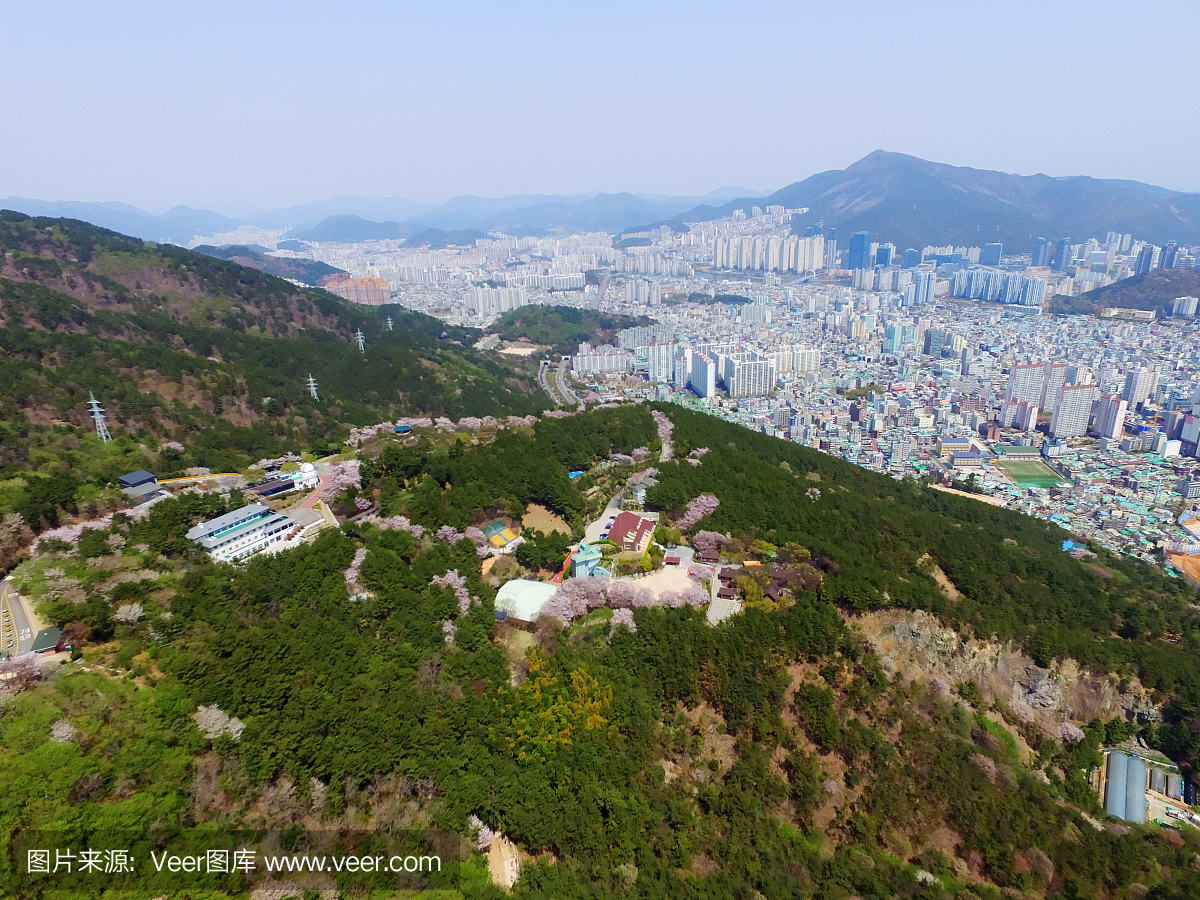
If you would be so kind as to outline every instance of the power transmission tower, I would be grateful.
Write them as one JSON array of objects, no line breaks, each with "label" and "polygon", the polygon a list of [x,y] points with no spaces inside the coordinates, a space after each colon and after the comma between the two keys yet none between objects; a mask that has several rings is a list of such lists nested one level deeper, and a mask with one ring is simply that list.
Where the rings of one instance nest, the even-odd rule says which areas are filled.
[{"label": "power transmission tower", "polygon": [[105,422],[104,410],[94,396],[94,393],[89,392],[89,409],[96,424],[96,431],[99,438],[105,443],[109,443],[112,439]]},{"label": "power transmission tower", "polygon": [[317,390],[317,381],[310,375],[307,380],[307,386],[311,396],[314,401],[319,401]]},{"label": "power transmission tower", "polygon": [[389,316],[386,320],[386,324],[389,331],[393,331],[393,319]]},{"label": "power transmission tower", "polygon": [[364,336],[359,328],[354,336],[361,354],[365,353]]}]

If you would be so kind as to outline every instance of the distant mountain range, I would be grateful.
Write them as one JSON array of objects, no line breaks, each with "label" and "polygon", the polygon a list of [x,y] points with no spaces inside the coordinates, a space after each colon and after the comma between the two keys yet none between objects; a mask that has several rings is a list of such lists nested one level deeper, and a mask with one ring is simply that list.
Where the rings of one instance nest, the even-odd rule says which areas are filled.
[{"label": "distant mountain range", "polygon": [[845,169],[822,172],[766,195],[736,187],[722,188],[700,197],[621,193],[591,193],[566,196],[531,194],[492,199],[465,194],[435,206],[399,198],[342,197],[235,218],[180,206],[158,216],[121,203],[48,202],[18,198],[0,199],[0,206],[31,214],[72,217],[150,240],[186,243],[195,236],[235,230],[241,224],[270,228],[291,227],[288,238],[348,242],[392,238],[438,245],[470,242],[472,235],[498,230],[517,235],[542,235],[559,228],[617,233],[657,225],[707,221],[756,206],[779,205],[810,210],[793,221],[794,230],[821,221],[826,229],[836,228],[843,243],[853,231],[869,230],[876,239],[907,247],[952,243],[974,245],[1001,240],[1008,251],[1028,250],[1039,236],[1055,240],[1066,235],[1080,241],[1114,230],[1158,243],[1200,244],[1200,196],[1132,181],[1038,175],[1025,176],[939,164],[899,153],[875,151]]},{"label": "distant mountain range", "polygon": [[899,153],[875,151],[847,168],[819,173],[762,198],[740,198],[718,206],[700,206],[677,218],[681,223],[712,220],[752,206],[781,205],[790,208],[809,208],[809,213],[794,220],[793,229],[823,220],[825,227],[836,227],[843,246],[853,231],[870,231],[875,239],[918,248],[929,243],[978,245],[998,240],[1014,251],[1028,250],[1040,235],[1052,239],[1068,236],[1080,241],[1116,231],[1161,244],[1173,240],[1185,245],[1200,243],[1200,194],[1179,192],[1134,181],[1038,175],[1025,176],[939,164]]},{"label": "distant mountain range", "polygon": [[408,237],[433,229],[428,241],[436,244],[441,233],[476,231],[482,234],[500,228],[514,235],[542,235],[557,227],[618,231],[631,223],[670,218],[702,204],[722,203],[734,198],[755,197],[760,193],[729,185],[701,196],[678,196],[588,193],[575,195],[515,195],[495,200],[466,194],[437,205],[398,198],[370,198],[347,196],[266,211],[235,218],[207,210],[178,206],[158,216],[120,202],[47,201],[18,197],[0,198],[0,207],[31,215],[73,218],[151,241],[186,244],[198,237],[236,230],[241,225],[271,228],[291,227],[287,238],[349,242]]}]

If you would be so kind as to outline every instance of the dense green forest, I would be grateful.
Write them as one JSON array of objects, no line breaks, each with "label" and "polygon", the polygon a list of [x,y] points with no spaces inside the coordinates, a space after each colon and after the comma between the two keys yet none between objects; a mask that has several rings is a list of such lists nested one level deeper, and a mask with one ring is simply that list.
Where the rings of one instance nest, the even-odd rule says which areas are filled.
[{"label": "dense green forest", "polygon": [[651,320],[646,317],[637,318],[563,306],[538,306],[530,305],[506,312],[493,325],[492,330],[508,341],[525,340],[550,347],[552,352],[559,355],[575,354],[581,342],[591,342],[594,346],[615,342],[617,332],[625,328],[650,324]]},{"label": "dense green forest", "polygon": [[[472,543],[351,523],[298,550],[233,566],[210,563],[180,537],[189,523],[242,501],[194,494],[159,504],[140,522],[122,518],[80,544],[76,554],[29,562],[17,573],[35,594],[53,579],[73,579],[86,598],[49,601],[42,610],[76,637],[83,659],[12,699],[0,713],[0,847],[13,848],[39,827],[98,837],[116,826],[142,835],[142,845],[204,840],[205,827],[446,832],[469,835],[472,816],[516,842],[528,855],[512,896],[538,898],[912,897],[1191,897],[1199,843],[1194,834],[1131,826],[1109,830],[1083,775],[1111,727],[1093,722],[1080,742],[1065,747],[961,685],[957,698],[932,683],[890,676],[842,613],[886,602],[933,608],[951,620],[1020,632],[1032,614],[1080,633],[1108,609],[1149,609],[1163,582],[1144,566],[1106,559],[1127,586],[1081,597],[1076,613],[1054,606],[1055,585],[1092,587],[1078,561],[1052,549],[1057,536],[1036,520],[862,473],[837,460],[672,407],[677,449],[710,448],[700,466],[662,464],[654,498],[667,509],[683,505],[700,488],[717,492],[722,504],[704,524],[740,535],[804,543],[826,579],[771,610],[751,609],[713,628],[693,609],[637,609],[634,629],[610,629],[605,616],[586,616],[565,630],[548,621],[524,644],[494,618],[493,594]],[[582,414],[502,434],[493,445],[407,448],[389,444],[366,468],[363,488],[427,525],[475,522],[501,504],[512,513],[534,498],[569,516],[582,508],[588,485],[553,476],[653,442],[655,427],[645,406]],[[479,852],[469,851],[427,882],[469,897],[497,897]],[[932,582],[914,562],[929,549],[967,595],[961,615],[938,605]],[[240,726],[207,738],[192,719],[201,707]],[[247,886],[234,877],[213,876],[192,897],[228,896]],[[121,565],[162,569],[158,579],[110,584],[109,573]],[[8,868],[3,889],[40,897]],[[1180,596],[1163,593],[1158,607],[1169,619]],[[424,506],[431,483],[447,498],[441,507]],[[144,615],[134,623],[114,611],[133,602]],[[1134,649],[1154,642],[1137,635],[1111,642]],[[347,571],[366,594],[350,600]],[[1045,588],[1013,597],[1021,580]],[[362,890],[363,883],[340,877],[343,891]]]},{"label": "dense green forest", "polygon": [[[705,523],[705,528],[761,537],[779,545],[794,540],[835,565],[822,590],[848,609],[863,611],[886,606],[928,610],[957,627],[979,636],[1017,640],[1040,665],[1068,657],[1099,670],[1132,674],[1169,701],[1173,719],[1154,731],[1153,739],[1175,758],[1196,759],[1200,729],[1200,669],[1193,663],[1200,648],[1200,619],[1191,587],[1140,562],[1099,549],[1102,566],[1087,565],[1060,550],[1069,533],[1042,520],[868,472],[830,456],[671,406],[677,455],[684,456],[691,448],[708,447],[700,467],[677,462],[659,466],[658,485],[649,492],[647,501],[664,510],[678,509],[703,492],[717,495],[722,505]],[[964,596],[952,603],[920,562],[927,553]],[[816,485],[820,496],[810,500],[805,491]]]}]

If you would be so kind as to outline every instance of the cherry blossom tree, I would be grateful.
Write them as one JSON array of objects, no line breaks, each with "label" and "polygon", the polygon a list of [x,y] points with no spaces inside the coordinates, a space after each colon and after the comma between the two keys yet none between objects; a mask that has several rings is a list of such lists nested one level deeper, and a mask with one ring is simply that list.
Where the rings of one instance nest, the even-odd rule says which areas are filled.
[{"label": "cherry blossom tree", "polygon": [[699,552],[710,554],[720,553],[721,548],[732,541],[731,535],[710,531],[699,531],[692,537],[692,545]]},{"label": "cherry blossom tree", "polygon": [[1067,722],[1063,722],[1059,730],[1060,736],[1064,744],[1073,744],[1084,740],[1087,736],[1082,729],[1071,723]]},{"label": "cherry blossom tree", "polygon": [[356,552],[349,568],[345,571],[344,576],[351,598],[366,592],[358,580],[362,563],[365,559],[368,552],[366,548],[359,548]]},{"label": "cherry blossom tree", "polygon": [[413,535],[418,540],[425,534],[425,527],[418,524],[411,523],[407,517],[401,515],[383,518],[375,514],[371,514],[363,517],[360,521],[364,524],[374,524],[382,530],[396,530],[405,531]]},{"label": "cherry blossom tree", "polygon": [[280,457],[263,459],[259,460],[252,468],[266,470],[277,469],[287,463],[301,461],[302,457],[294,453],[289,452]]},{"label": "cherry blossom tree", "polygon": [[357,489],[361,487],[360,461],[355,459],[340,462],[333,466],[330,473],[328,482],[322,492],[322,499],[329,500],[335,498],[345,490],[352,487]]},{"label": "cherry blossom tree", "polygon": [[651,454],[648,448],[644,447],[639,447],[632,451],[631,457],[632,457],[634,463],[639,463],[649,458]]},{"label": "cherry blossom tree", "polygon": [[720,505],[719,499],[711,494],[703,494],[690,501],[684,515],[676,524],[680,529],[686,530],[697,524],[700,520],[714,512]]},{"label": "cherry blossom tree", "polygon": [[481,851],[487,850],[491,845],[495,836],[493,830],[483,823],[481,819],[473,814],[468,817],[468,825],[477,833],[477,848]]},{"label": "cherry blossom tree", "polygon": [[673,458],[673,446],[671,441],[674,425],[666,415],[660,411],[654,409],[652,416],[656,423],[658,436],[662,442],[662,451],[660,459],[664,462],[668,461]]},{"label": "cherry blossom tree", "polygon": [[142,605],[137,603],[130,603],[119,606],[114,615],[114,618],[117,622],[128,625],[133,625],[143,617],[144,613],[144,609]]},{"label": "cherry blossom tree", "polygon": [[611,622],[610,639],[620,626],[626,626],[631,633],[636,633],[637,629],[634,620],[632,609],[618,609],[613,612]]},{"label": "cherry blossom tree", "polygon": [[467,614],[471,601],[467,588],[465,578],[454,568],[441,575],[432,577],[430,583],[436,586],[450,587],[454,593],[457,600],[460,613]]}]

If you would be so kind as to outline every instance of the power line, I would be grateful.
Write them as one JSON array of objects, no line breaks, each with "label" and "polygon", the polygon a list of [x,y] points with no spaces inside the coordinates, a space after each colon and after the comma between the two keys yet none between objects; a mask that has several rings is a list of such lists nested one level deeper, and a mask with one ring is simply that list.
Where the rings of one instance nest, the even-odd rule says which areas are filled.
[{"label": "power line", "polygon": [[89,391],[89,409],[96,424],[96,431],[103,444],[111,441],[112,439],[105,422],[104,410],[96,399],[91,391]]}]

